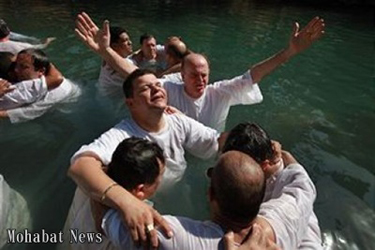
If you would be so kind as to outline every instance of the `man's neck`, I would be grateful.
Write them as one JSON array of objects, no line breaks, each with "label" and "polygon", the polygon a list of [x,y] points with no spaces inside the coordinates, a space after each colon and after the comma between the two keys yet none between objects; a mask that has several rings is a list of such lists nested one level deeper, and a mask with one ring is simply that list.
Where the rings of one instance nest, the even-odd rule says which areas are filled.
[{"label": "man's neck", "polygon": [[225,232],[229,231],[229,230],[234,232],[234,238],[235,242],[240,243],[247,237],[250,232],[251,231],[253,222],[247,223],[246,224],[238,223],[232,221],[222,216],[215,214],[217,215],[213,215],[211,220],[215,223],[219,225],[222,229]]},{"label": "man's neck", "polygon": [[133,120],[136,122],[139,127],[148,132],[158,132],[162,130],[165,126],[165,120],[163,114],[163,112],[159,113],[160,112],[154,112],[154,113],[146,115],[132,115]]},{"label": "man's neck", "polygon": [[10,36],[9,35],[5,37],[0,39],[0,42],[5,42],[10,40]]}]

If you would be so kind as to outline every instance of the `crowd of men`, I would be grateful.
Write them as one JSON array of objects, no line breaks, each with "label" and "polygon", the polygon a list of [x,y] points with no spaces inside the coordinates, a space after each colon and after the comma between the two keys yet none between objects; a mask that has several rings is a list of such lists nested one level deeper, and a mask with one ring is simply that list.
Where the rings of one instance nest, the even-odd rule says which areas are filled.
[{"label": "crowd of men", "polygon": [[[274,55],[252,66],[240,76],[209,84],[210,67],[206,57],[189,49],[180,37],[174,36],[168,38],[163,45],[158,45],[154,35],[145,34],[140,37],[140,49],[134,53],[128,32],[120,27],[111,27],[106,20],[101,31],[85,12],[77,16],[75,32],[86,46],[102,57],[103,61],[100,69],[99,86],[106,94],[123,93],[130,115],[91,143],[83,146],[73,155],[68,174],[78,185],[64,229],[77,228],[81,231],[99,231],[106,236],[101,245],[68,245],[73,249],[142,249],[145,245],[165,249],[322,249],[320,230],[313,208],[316,192],[314,185],[305,170],[290,153],[282,150],[280,143],[271,140],[265,130],[255,123],[241,123],[230,131],[225,132],[225,124],[231,106],[255,104],[264,100],[259,85],[261,80],[281,65],[309,47],[324,34],[324,20],[316,16],[301,30],[296,22],[287,47]],[[0,81],[0,117],[9,117],[12,121],[27,116],[25,109],[34,109],[38,103],[56,99],[59,94],[52,94],[63,87],[65,79],[41,51],[33,47],[17,51],[16,59],[10,59],[4,72],[15,77]],[[177,216],[162,216],[146,201],[156,193],[162,193],[178,185],[188,165],[185,159],[185,150],[202,159],[218,157],[215,165],[206,172],[209,177],[208,202],[210,209],[210,220],[204,222]]]}]

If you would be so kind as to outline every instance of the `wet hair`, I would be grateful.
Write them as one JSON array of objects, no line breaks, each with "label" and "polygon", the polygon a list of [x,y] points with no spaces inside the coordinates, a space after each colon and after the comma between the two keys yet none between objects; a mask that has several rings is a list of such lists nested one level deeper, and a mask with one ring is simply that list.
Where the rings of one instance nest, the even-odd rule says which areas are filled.
[{"label": "wet hair", "polygon": [[126,30],[123,28],[116,26],[111,26],[110,29],[110,45],[115,44],[113,43],[118,43],[120,39],[120,35],[123,33],[124,33],[128,34],[127,30]]},{"label": "wet hair", "polygon": [[127,77],[123,84],[123,92],[126,98],[130,98],[133,97],[133,83],[140,77],[144,75],[151,74],[155,75],[154,72],[151,71],[147,69],[136,69]]},{"label": "wet hair", "polygon": [[2,39],[6,37],[10,34],[10,30],[8,26],[4,20],[2,19],[0,19],[0,39]]},{"label": "wet hair", "polygon": [[0,52],[0,77],[9,81],[9,73],[12,69],[14,66],[14,61],[12,60],[14,56],[11,52]]},{"label": "wet hair", "polygon": [[235,150],[240,151],[248,155],[253,158],[256,162],[261,163],[266,160],[271,160],[274,156],[274,151],[272,145],[271,140],[267,133],[258,125],[254,123],[247,122],[245,123],[241,123],[236,126],[230,131],[222,150],[223,153],[231,150]]},{"label": "wet hair", "polygon": [[108,166],[107,175],[113,179],[117,183],[128,190],[134,189],[138,184],[153,184],[156,180],[160,173],[159,161],[164,165],[165,160],[162,149],[156,143],[140,138],[132,137],[124,140],[118,145],[112,156],[112,159]]},{"label": "wet hair", "polygon": [[33,60],[33,65],[36,71],[39,70],[44,69],[44,74],[47,75],[50,69],[50,62],[47,56],[42,50],[38,49],[28,48],[30,49],[25,49],[19,52],[18,55],[23,54],[27,54],[31,56]]},{"label": "wet hair", "polygon": [[246,154],[238,151],[229,151],[221,156],[212,171],[211,180],[211,193],[213,198],[217,203],[220,211],[220,215],[235,223],[244,224],[250,224],[259,212],[260,206],[264,198],[266,185],[263,171],[257,162]]},{"label": "wet hair", "polygon": [[141,35],[140,38],[140,44],[142,45],[144,40],[147,40],[152,38],[156,39],[153,35],[146,33],[145,33]]}]

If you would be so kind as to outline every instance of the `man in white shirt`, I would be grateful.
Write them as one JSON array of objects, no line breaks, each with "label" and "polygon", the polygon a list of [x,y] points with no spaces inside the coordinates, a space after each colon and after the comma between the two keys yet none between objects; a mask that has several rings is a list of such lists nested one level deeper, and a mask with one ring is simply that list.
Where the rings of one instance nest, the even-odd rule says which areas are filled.
[{"label": "man in white shirt", "polygon": [[77,87],[68,80],[64,78],[60,72],[50,63],[43,51],[35,49],[27,49],[20,52],[17,56],[14,72],[17,80],[19,83],[14,85],[14,90],[4,95],[0,99],[0,118],[7,118],[13,123],[25,121],[39,117],[51,108],[58,103],[64,102],[80,93]]},{"label": "man in white shirt", "polygon": [[[260,102],[263,98],[257,85],[264,77],[272,72],[278,67],[293,57],[311,46],[311,44],[320,38],[324,32],[324,20],[316,16],[310,21],[306,27],[301,30],[296,22],[287,48],[282,50],[271,57],[253,66],[241,76],[236,77],[230,80],[225,80],[209,85],[209,66],[207,61],[203,55],[192,53],[184,58],[181,70],[181,74],[183,81],[183,85],[179,82],[170,81],[163,84],[167,90],[170,99],[168,104],[175,107],[185,114],[219,131],[223,131],[225,126],[225,122],[228,115],[230,106],[240,104],[252,104]],[[104,30],[100,30],[86,13],[78,14],[76,33],[87,46],[95,52],[102,56],[102,58],[124,77],[126,77],[138,67],[128,62],[123,62],[113,50],[109,47],[109,21],[104,21]]]},{"label": "man in white shirt", "polygon": [[0,51],[5,52],[9,52],[15,55],[18,53],[22,50],[30,48],[39,49],[43,49],[47,47],[51,42],[55,40],[55,38],[54,37],[50,37],[45,40],[46,41],[41,44],[32,44],[25,42],[15,41],[11,40],[11,35],[12,35],[8,26],[3,19],[0,19]]},{"label": "man in white shirt", "polygon": [[[155,142],[163,149],[166,160],[166,169],[164,173],[164,177],[159,189],[162,191],[170,187],[180,180],[186,170],[185,149],[194,155],[205,159],[214,156],[218,151],[222,139],[217,131],[208,127],[182,114],[167,115],[163,112],[167,106],[167,98],[166,93],[160,82],[152,72],[136,69],[127,79],[124,84],[125,101],[131,115],[130,119],[124,120],[103,134],[96,140],[90,144],[81,147],[72,158],[72,163],[68,173],[77,184],[79,188],[95,200],[99,200],[106,187],[113,182],[102,170],[102,165],[108,164],[114,150],[120,141],[131,136],[135,136]],[[125,189],[118,188],[106,196],[102,202],[111,207],[117,208],[122,211],[125,221],[131,229],[132,235],[135,241],[146,239],[144,226],[155,222],[160,225],[170,234],[169,226],[155,210],[131,196]],[[152,238],[152,245],[157,247],[157,238],[155,234]]]},{"label": "man in white shirt", "polygon": [[[222,151],[224,153],[228,151],[235,150],[243,152],[251,157],[261,166],[266,178],[266,190],[263,202],[266,202],[275,197],[281,196],[283,186],[280,184],[278,179],[282,177],[282,170],[285,165],[281,156],[281,145],[276,142],[271,140],[266,131],[264,130],[258,125],[254,123],[247,122],[236,125],[229,133],[224,144]],[[321,233],[317,217],[313,210],[309,217],[306,218],[307,224],[307,228],[303,228],[299,233],[301,240],[298,244],[298,249],[322,249],[322,244]],[[282,242],[289,237],[288,232],[280,230],[278,230],[278,221],[275,222],[271,220],[270,223],[273,225],[276,237],[278,242]],[[301,208],[306,204],[301,203]],[[310,202],[306,205],[309,206]]]}]

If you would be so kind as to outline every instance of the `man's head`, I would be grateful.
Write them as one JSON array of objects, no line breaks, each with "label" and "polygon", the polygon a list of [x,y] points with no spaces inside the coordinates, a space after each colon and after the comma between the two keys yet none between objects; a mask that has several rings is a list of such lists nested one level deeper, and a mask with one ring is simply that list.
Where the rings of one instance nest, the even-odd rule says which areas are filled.
[{"label": "man's head", "polygon": [[207,59],[203,55],[194,53],[190,53],[183,58],[182,62],[181,71],[181,75],[184,82],[184,87],[185,91],[190,97],[194,98],[198,98],[202,96],[208,83],[209,79],[209,65]]},{"label": "man's head", "polygon": [[173,37],[168,37],[167,42],[166,40],[165,46],[166,60],[168,64],[168,68],[178,63],[181,63],[183,58],[188,52],[188,50],[185,43],[180,38],[176,36],[171,36]]},{"label": "man's head", "polygon": [[262,201],[264,197],[265,189],[265,177],[263,172],[258,163],[244,153],[237,151],[228,151],[220,156],[217,163],[210,173],[211,181],[209,192],[211,210],[215,220],[215,217],[224,218],[225,221],[229,221],[233,224],[247,226],[252,222],[257,215]]},{"label": "man's head", "polygon": [[49,73],[50,67],[50,63],[46,55],[42,50],[36,49],[25,49],[18,53],[15,65],[15,69],[14,69],[17,81],[29,80],[38,78]]},{"label": "man's head", "polygon": [[129,36],[127,31],[121,27],[113,26],[111,27],[110,28],[110,37],[111,35],[110,41],[110,45],[113,50],[117,52],[120,56],[125,57],[131,54],[133,50],[132,49],[132,43]]},{"label": "man's head", "polygon": [[154,36],[146,33],[140,37],[141,52],[142,51],[144,57],[149,60],[154,59],[157,57],[156,44],[156,40]]},{"label": "man's head", "polygon": [[156,110],[160,112],[163,112],[167,105],[167,97],[165,89],[161,85],[160,81],[156,77],[153,72],[148,70],[142,69],[137,69],[130,74],[125,81],[123,85],[123,91],[126,98],[126,103],[128,107],[132,114],[142,114],[147,115],[150,110]]},{"label": "man's head", "polygon": [[8,26],[4,20],[2,19],[0,19],[0,39],[2,39],[7,38],[10,34],[10,30]]},{"label": "man's head", "polygon": [[267,133],[258,125],[254,123],[247,122],[245,123],[241,123],[236,126],[230,131],[222,150],[223,153],[232,150],[237,150],[242,152],[250,156],[259,163],[269,160],[273,159],[274,153],[271,140]]},{"label": "man's head", "polygon": [[118,145],[112,156],[112,160],[108,166],[107,174],[116,182],[137,197],[141,199],[145,199],[153,195],[161,181],[165,166],[165,160],[162,150],[156,143],[143,139],[133,137],[124,140]]}]

